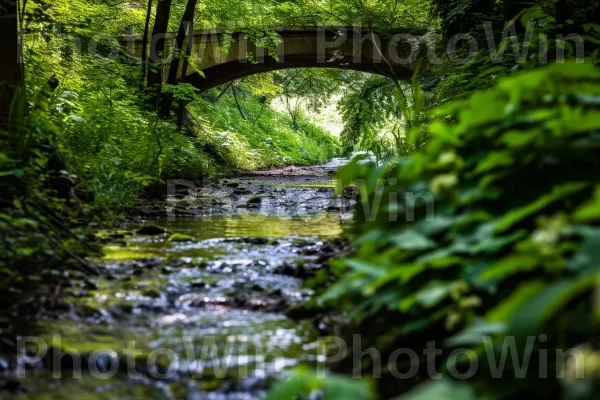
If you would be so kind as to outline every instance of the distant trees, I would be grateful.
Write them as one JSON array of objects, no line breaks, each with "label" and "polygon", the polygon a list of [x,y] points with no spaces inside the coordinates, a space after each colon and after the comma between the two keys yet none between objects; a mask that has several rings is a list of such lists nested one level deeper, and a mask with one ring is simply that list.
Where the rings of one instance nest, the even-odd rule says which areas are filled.
[{"label": "distant trees", "polygon": [[[507,22],[515,19],[516,33],[521,34],[525,33],[525,27],[518,16],[525,10],[540,4],[547,9],[553,9],[557,25],[564,25],[568,19],[572,19],[577,12],[585,14],[586,22],[594,21],[594,16],[600,14],[600,4],[584,0],[547,0],[543,1],[523,0],[503,0],[499,2],[495,0],[430,0],[433,13],[440,17],[444,32],[449,36],[461,33],[465,33],[475,30],[484,20],[500,21]],[[575,22],[585,22],[581,20]]]},{"label": "distant trees", "polygon": [[339,82],[342,72],[334,70],[293,69],[280,71],[273,75],[275,85],[281,88],[281,93],[287,110],[292,120],[293,129],[298,129],[300,119],[306,110],[310,110],[316,112],[322,108],[339,87]]},{"label": "distant trees", "polygon": [[433,13],[439,16],[442,22],[442,27],[445,33],[449,36],[461,33],[466,33],[471,31],[477,27],[485,16],[489,16],[494,14],[496,7],[496,0],[432,0],[431,5]]},{"label": "distant trees", "polygon": [[22,67],[18,28],[18,13],[16,0],[0,0],[0,54],[2,55],[0,59],[0,128],[5,127],[9,119],[12,102],[16,92],[23,82],[23,71]]}]

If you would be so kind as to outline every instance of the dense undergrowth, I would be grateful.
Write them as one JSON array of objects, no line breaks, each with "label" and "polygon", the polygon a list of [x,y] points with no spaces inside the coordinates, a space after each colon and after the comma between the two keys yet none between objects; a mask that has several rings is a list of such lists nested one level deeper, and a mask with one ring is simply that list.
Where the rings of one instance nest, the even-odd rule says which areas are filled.
[{"label": "dense undergrowth", "polygon": [[194,114],[199,115],[209,124],[206,128],[196,125],[192,128],[196,134],[217,152],[222,159],[235,168],[251,170],[290,165],[312,165],[325,162],[339,153],[338,140],[303,117],[295,129],[290,116],[273,110],[265,101],[264,97],[253,96],[249,91],[241,91],[236,95],[240,104],[239,110],[233,96],[226,96],[215,102],[210,93],[197,100],[190,108]]},{"label": "dense undergrowth", "polygon": [[[525,356],[531,343],[527,338],[534,338],[532,360],[538,360],[542,349],[588,348],[585,357],[595,357],[591,338],[598,334],[597,309],[591,297],[597,285],[598,261],[594,252],[598,220],[596,136],[599,122],[597,104],[600,73],[591,65],[566,64],[553,66],[501,81],[497,87],[438,110],[437,116],[458,115],[455,123],[436,122],[429,127],[430,141],[425,151],[378,169],[350,166],[344,173],[348,179],[365,179],[371,202],[380,197],[380,213],[363,227],[368,234],[359,240],[357,258],[346,262],[354,270],[328,296],[354,304],[357,321],[365,324],[381,312],[393,314],[398,323],[396,328],[371,336],[372,343],[385,354],[400,343],[411,343],[411,348],[426,349],[428,341],[435,340],[449,348],[470,347],[479,358],[480,370],[473,380],[473,387],[478,393],[500,398],[524,395],[549,396],[559,390],[569,393],[572,371],[563,371],[565,379],[556,379],[556,370],[560,374],[560,358],[551,355],[546,366],[550,379],[537,381],[541,367],[533,361],[525,377],[506,383],[516,371],[508,369],[503,382],[492,380],[486,358],[493,357],[498,360],[508,339],[514,338],[519,361]],[[411,206],[410,195],[418,192],[432,195]],[[390,212],[399,212],[399,222],[390,220]],[[586,373],[592,382],[596,373],[594,367]],[[492,337],[489,347],[484,347],[484,336]],[[445,367],[461,361],[450,358]],[[537,341],[539,334],[546,335],[547,341]]]},{"label": "dense undergrowth", "polygon": [[50,122],[47,112],[47,98],[52,87],[48,85],[38,95],[34,108],[25,116],[23,110],[26,106],[22,92],[16,96],[10,123],[0,130],[0,141],[3,146],[0,155],[0,189],[2,193],[0,216],[0,288],[5,294],[0,301],[0,307],[12,305],[23,294],[42,289],[47,285],[52,286],[74,274],[93,275],[97,271],[82,257],[99,252],[91,243],[90,207],[74,176],[68,172],[64,161],[56,150],[56,140],[57,126]]},{"label": "dense undergrowth", "polygon": [[[545,64],[545,54],[535,47],[535,55],[511,66],[510,57],[494,67],[486,55],[476,55],[472,62],[449,74],[449,80],[438,86],[438,93],[452,98],[428,112],[424,123],[408,131],[407,140],[426,137],[428,142],[409,155],[378,163],[355,160],[337,174],[343,185],[354,183],[361,189],[362,205],[359,209],[354,255],[337,262],[331,269],[341,280],[327,289],[321,299],[347,315],[351,324],[345,335],[347,354],[333,369],[363,380],[317,375],[304,370],[273,392],[273,399],[320,388],[332,399],[404,398],[411,399],[501,399],[542,398],[593,399],[599,394],[600,356],[597,338],[600,331],[597,296],[600,273],[598,255],[600,187],[597,175],[600,120],[600,72],[596,64],[597,51],[588,50],[585,64],[582,59]],[[591,23],[584,28],[593,50],[600,27]],[[314,284],[323,286],[331,277],[321,275]],[[431,346],[440,351],[431,359]]]},{"label": "dense undergrowth", "polygon": [[[343,271],[341,280],[326,292],[324,299],[349,312],[355,326],[351,332],[362,334],[362,351],[374,347],[382,359],[366,356],[362,364],[352,364],[352,354],[337,368],[367,377],[382,375],[377,381],[378,392],[387,398],[404,392],[428,377],[429,368],[447,378],[433,381],[406,398],[547,398],[590,399],[597,395],[598,355],[596,339],[600,328],[595,294],[599,277],[597,244],[599,233],[598,130],[600,126],[600,72],[593,64],[558,64],[500,80],[495,87],[437,109],[427,130],[430,140],[424,149],[408,157],[377,165],[354,160],[338,174],[344,183],[354,182],[362,188],[363,204],[355,255],[335,266]],[[415,356],[400,373],[405,374],[417,365],[411,378],[401,379],[389,371],[398,364],[385,365],[392,354],[400,348],[414,351]],[[285,394],[306,387],[328,386],[330,381],[315,378],[305,372],[278,390]],[[353,395],[344,398],[371,398],[366,387],[356,391],[357,381],[332,380],[332,384],[345,386]],[[422,354],[431,342],[444,351],[436,362],[426,361]],[[495,369],[502,358],[507,357],[501,375]],[[477,371],[469,375],[470,367],[477,358]],[[582,358],[574,360],[563,355],[570,352]],[[453,384],[448,379],[461,376],[464,380]]]}]

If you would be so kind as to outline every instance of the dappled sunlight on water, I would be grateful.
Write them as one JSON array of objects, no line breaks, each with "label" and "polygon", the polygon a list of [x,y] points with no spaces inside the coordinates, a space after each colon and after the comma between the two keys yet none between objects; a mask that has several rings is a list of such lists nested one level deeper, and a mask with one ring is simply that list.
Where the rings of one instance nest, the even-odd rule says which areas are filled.
[{"label": "dappled sunlight on water", "polygon": [[188,243],[173,243],[168,241],[168,235],[146,236],[134,236],[128,239],[128,246],[116,245],[109,245],[104,248],[106,260],[120,261],[144,258],[169,256],[208,257],[227,253],[233,245],[218,242],[212,239],[220,239],[244,237],[251,238],[270,238],[275,239],[283,237],[290,239],[294,237],[312,239],[316,240],[343,236],[345,231],[349,224],[349,220],[341,218],[339,213],[325,213],[323,214],[300,217],[281,218],[259,214],[248,214],[233,216],[216,216],[200,218],[177,218],[173,221],[162,219],[148,221],[148,223],[159,225],[175,233],[184,233],[194,238],[194,242]]}]

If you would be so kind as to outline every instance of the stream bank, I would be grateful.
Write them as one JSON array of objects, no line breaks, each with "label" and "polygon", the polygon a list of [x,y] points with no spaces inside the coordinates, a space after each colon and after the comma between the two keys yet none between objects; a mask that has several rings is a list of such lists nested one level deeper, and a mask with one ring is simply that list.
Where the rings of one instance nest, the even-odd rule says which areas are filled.
[{"label": "stream bank", "polygon": [[[305,280],[315,275],[334,257],[345,251],[353,201],[352,192],[333,200],[332,173],[346,160],[335,160],[323,166],[272,170],[201,186],[192,200],[189,195],[189,187],[138,211],[142,219],[128,224],[117,232],[99,232],[104,245],[105,257],[93,260],[102,270],[101,278],[74,279],[61,290],[61,295],[48,294],[34,321],[19,321],[19,309],[7,322],[7,327],[31,338],[23,348],[27,349],[18,360],[1,359],[0,368],[11,372],[0,378],[2,397],[40,399],[260,399],[274,381],[298,366],[317,367],[323,358],[316,345],[319,336],[330,333],[333,328],[319,312],[303,307],[309,300],[314,307],[314,292],[304,285]],[[15,377],[15,371],[20,371],[25,378]]]}]

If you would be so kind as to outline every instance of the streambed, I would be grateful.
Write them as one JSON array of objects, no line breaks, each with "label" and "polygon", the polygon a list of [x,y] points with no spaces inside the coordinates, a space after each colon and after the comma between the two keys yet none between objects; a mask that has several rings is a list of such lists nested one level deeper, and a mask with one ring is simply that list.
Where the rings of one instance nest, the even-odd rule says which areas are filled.
[{"label": "streambed", "polygon": [[[200,197],[218,205],[208,212],[199,204],[188,204],[183,215],[152,216],[117,233],[106,234],[105,257],[94,261],[103,269],[102,277],[75,284],[67,289],[65,299],[55,299],[53,306],[58,311],[28,327],[27,333],[51,348],[36,362],[37,346],[29,345],[30,354],[22,360],[23,379],[7,378],[15,385],[9,398],[60,399],[260,399],[275,380],[301,364],[316,368],[323,358],[316,345],[319,334],[326,334],[329,327],[304,306],[315,294],[304,285],[305,280],[315,275],[329,259],[344,249],[352,202],[334,203],[331,174],[344,160],[336,160],[326,166],[278,170],[214,184],[203,190]],[[167,233],[139,231],[143,225],[165,228]],[[174,233],[185,240],[171,241]],[[289,207],[290,203],[302,203],[302,207]],[[83,373],[76,372],[81,361]]]}]

